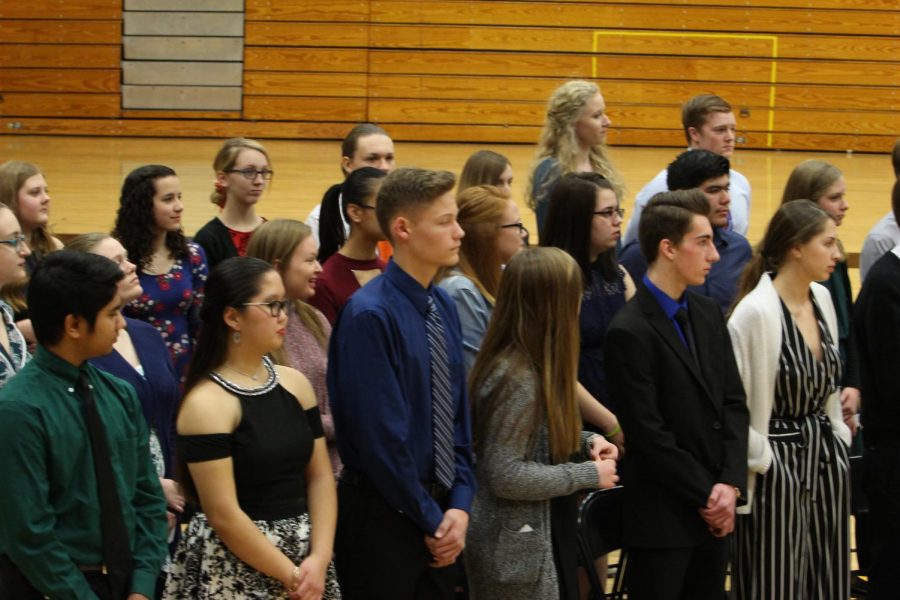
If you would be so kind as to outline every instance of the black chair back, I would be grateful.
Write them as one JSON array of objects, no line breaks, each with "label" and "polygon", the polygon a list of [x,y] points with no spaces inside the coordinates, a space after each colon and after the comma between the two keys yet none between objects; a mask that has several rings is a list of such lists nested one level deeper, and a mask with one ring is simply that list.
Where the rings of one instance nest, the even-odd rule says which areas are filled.
[{"label": "black chair back", "polygon": [[[578,521],[579,546],[582,558],[591,586],[591,597],[596,600],[625,598],[624,579],[624,572],[626,561],[626,552],[622,550],[623,528],[623,509],[624,487],[618,486],[613,488],[598,490],[587,496],[579,508]],[[616,550],[620,550],[620,557],[618,565],[609,565],[609,570],[616,569],[612,593],[606,594],[604,582],[600,582],[593,560]]]}]

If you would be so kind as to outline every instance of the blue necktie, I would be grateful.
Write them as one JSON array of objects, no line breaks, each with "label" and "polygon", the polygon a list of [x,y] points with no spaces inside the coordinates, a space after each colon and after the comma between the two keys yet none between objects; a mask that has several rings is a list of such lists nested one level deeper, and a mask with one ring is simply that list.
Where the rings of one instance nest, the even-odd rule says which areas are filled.
[{"label": "blue necktie", "polygon": [[447,349],[443,326],[433,298],[428,295],[428,311],[426,317],[426,329],[430,355],[433,423],[433,443],[435,463],[435,479],[448,490],[452,489],[455,476],[455,466],[453,426],[454,421]]}]

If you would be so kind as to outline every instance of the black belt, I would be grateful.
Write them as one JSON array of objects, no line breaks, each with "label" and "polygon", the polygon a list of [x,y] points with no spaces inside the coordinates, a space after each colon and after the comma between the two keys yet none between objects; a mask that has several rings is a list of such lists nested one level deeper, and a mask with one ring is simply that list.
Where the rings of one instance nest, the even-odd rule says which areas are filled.
[{"label": "black belt", "polygon": [[[352,469],[345,466],[340,477],[340,483],[346,484],[360,489],[376,491],[375,487],[366,475],[358,471]],[[438,483],[420,483],[433,499],[439,501],[445,498],[449,493],[445,487]]]}]

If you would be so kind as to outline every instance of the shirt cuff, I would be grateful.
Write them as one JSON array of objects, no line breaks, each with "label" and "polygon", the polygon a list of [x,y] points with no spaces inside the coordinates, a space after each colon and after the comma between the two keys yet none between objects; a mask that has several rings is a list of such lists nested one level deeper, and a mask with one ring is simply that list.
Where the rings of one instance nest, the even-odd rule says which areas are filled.
[{"label": "shirt cuff", "polygon": [[139,571],[134,571],[131,584],[131,593],[136,593],[141,594],[152,600],[155,596],[156,584],[159,573],[155,572]]}]

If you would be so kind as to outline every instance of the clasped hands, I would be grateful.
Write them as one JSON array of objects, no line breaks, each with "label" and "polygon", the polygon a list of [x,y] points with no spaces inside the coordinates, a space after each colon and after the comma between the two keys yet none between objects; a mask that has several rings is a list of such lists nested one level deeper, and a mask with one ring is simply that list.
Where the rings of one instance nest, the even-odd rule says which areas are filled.
[{"label": "clasped hands", "polygon": [[713,486],[704,508],[699,509],[700,515],[707,524],[710,532],[716,537],[724,537],[733,532],[735,524],[735,511],[737,494],[733,486],[723,483],[718,483]]},{"label": "clasped hands", "polygon": [[619,480],[616,470],[617,469],[616,462],[618,458],[618,447],[614,444],[606,440],[603,436],[596,435],[589,439],[590,454],[591,458],[594,462],[597,469],[598,479],[598,487],[602,489],[614,488]]}]

